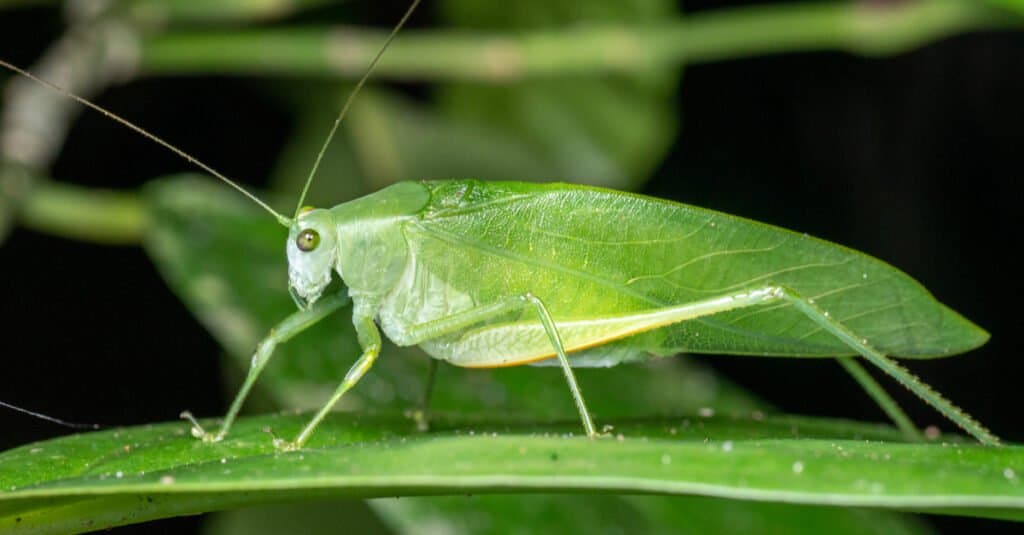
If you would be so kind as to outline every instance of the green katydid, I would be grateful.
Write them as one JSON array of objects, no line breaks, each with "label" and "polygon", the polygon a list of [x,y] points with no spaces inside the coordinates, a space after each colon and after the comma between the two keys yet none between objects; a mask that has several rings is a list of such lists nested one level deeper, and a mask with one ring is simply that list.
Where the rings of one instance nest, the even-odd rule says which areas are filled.
[{"label": "green katydid", "polygon": [[[859,364],[858,355],[880,368],[984,444],[999,444],[994,435],[889,357],[932,358],[965,352],[986,342],[988,334],[933,298],[920,284],[891,266],[856,251],[793,232],[725,214],[668,201],[605,189],[560,184],[490,183],[475,181],[404,182],[329,209],[300,209],[289,219],[222,175],[159,138],[79,97],[63,92],[179,154],[244,193],[288,228],[289,287],[299,309],[279,323],[257,347],[248,375],[218,431],[208,432],[187,413],[195,437],[218,442],[228,433],[248,393],[278,345],[352,301],[354,322],[363,351],[331,397],[293,441],[276,441],[284,449],[302,448],[334,405],[371,368],[381,349],[381,331],[398,346],[418,345],[434,358],[469,368],[531,364],[561,366],[588,436],[597,435],[572,367],[605,366],[678,352],[836,358],[908,435],[918,433],[908,417]],[[381,54],[377,55],[334,123],[335,129]],[[335,273],[345,284],[338,293],[324,294]],[[324,150],[320,152],[299,202],[300,208]],[[412,5],[387,41],[395,36],[418,2]],[[26,72],[0,60],[0,65],[36,79]]]}]

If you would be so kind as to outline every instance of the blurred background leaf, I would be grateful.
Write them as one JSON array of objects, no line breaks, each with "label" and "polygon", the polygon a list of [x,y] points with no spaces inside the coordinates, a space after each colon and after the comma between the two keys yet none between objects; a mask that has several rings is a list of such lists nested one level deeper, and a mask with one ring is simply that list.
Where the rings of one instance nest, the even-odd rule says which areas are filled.
[{"label": "blurred background leaf", "polygon": [[1020,12],[1024,12],[1024,1],[1020,0],[987,0],[992,4],[998,6],[1003,7]]}]

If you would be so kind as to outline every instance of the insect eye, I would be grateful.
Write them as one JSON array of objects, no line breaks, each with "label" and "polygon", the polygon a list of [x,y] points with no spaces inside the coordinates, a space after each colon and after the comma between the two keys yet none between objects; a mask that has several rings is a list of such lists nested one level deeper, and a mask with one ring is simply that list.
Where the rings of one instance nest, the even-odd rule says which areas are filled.
[{"label": "insect eye", "polygon": [[310,252],[316,249],[320,242],[320,237],[318,232],[312,229],[306,229],[301,231],[296,238],[296,244],[299,249],[304,252]]}]

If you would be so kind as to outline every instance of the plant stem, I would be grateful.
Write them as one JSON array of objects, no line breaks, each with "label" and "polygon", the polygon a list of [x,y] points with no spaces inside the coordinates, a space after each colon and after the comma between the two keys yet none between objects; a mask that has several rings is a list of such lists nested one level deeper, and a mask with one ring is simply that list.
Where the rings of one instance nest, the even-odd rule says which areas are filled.
[{"label": "plant stem", "polygon": [[[862,2],[788,4],[715,10],[663,23],[640,25],[583,25],[570,28],[502,34],[462,31],[407,31],[392,45],[375,74],[379,77],[428,80],[456,79],[498,82],[540,76],[629,72],[660,66],[718,61],[769,53],[826,50],[836,50],[863,55],[886,55],[907,51],[945,37],[963,32],[1020,26],[1020,19],[976,0],[939,0],[878,5]],[[352,77],[360,74],[386,38],[386,32],[349,28],[292,28],[236,32],[216,31],[166,33],[143,39],[142,69],[152,73],[194,73],[198,72],[311,75]]]},{"label": "plant stem", "polygon": [[19,222],[27,228],[64,237],[103,244],[136,244],[141,241],[147,219],[145,209],[136,194],[75,186],[53,182],[39,182],[25,198],[19,214]]}]

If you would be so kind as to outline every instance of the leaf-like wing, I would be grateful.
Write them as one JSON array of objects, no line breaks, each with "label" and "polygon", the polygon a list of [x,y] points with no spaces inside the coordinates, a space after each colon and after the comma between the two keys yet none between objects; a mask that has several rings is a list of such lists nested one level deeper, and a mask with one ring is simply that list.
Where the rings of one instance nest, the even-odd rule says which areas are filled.
[{"label": "leaf-like wing", "polygon": [[[725,214],[673,202],[609,190],[561,184],[488,183],[463,181],[428,183],[433,196],[422,218],[407,229],[416,261],[480,303],[529,291],[543,298],[556,318],[588,318],[684,303],[771,285],[784,285],[809,298],[860,336],[892,356],[925,358],[961,353],[984,343],[988,334],[939,302],[916,281],[890,265],[859,252],[809,236]],[[654,353],[692,352],[793,356],[832,356],[853,354],[843,344],[789,305],[775,304],[728,312],[666,328],[629,342]]]}]

